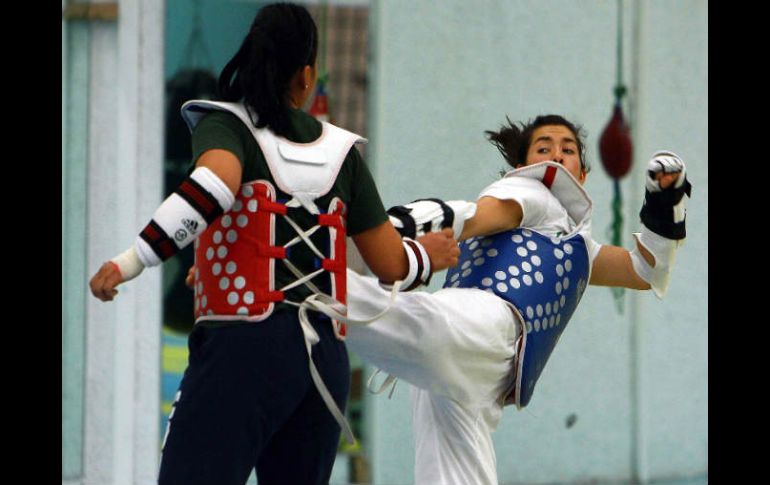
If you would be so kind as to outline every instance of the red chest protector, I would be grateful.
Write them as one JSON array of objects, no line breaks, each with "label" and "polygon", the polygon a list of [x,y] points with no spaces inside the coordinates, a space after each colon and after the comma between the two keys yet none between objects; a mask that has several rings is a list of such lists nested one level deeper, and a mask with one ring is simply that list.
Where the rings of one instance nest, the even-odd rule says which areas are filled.
[{"label": "red chest protector", "polygon": [[[262,321],[270,316],[276,303],[282,301],[299,306],[299,302],[285,300],[285,291],[303,284],[309,287],[313,293],[322,293],[310,280],[319,274],[328,270],[331,276],[331,297],[346,304],[346,204],[337,197],[333,198],[324,214],[313,202],[331,189],[344,159],[354,143],[364,141],[359,136],[326,123],[318,140],[309,144],[293,143],[264,129],[254,129],[248,118],[248,114],[241,104],[192,101],[183,105],[183,116],[191,128],[211,109],[228,111],[236,115],[250,128],[264,155],[277,187],[294,197],[285,204],[276,202],[276,188],[268,180],[257,180],[242,184],[232,208],[211,224],[195,242],[195,323],[208,320]],[[289,248],[296,244],[306,244],[321,261],[320,269],[305,275],[292,263]],[[283,217],[298,235],[283,246],[275,246],[275,225],[277,217]],[[302,228],[287,215],[287,207],[302,207],[316,217],[316,225],[310,228]],[[282,288],[275,288],[275,264],[284,264],[298,279]],[[319,230],[329,231],[329,254],[323,254],[308,237]],[[345,326],[335,322],[335,332],[340,339],[345,333]]]}]

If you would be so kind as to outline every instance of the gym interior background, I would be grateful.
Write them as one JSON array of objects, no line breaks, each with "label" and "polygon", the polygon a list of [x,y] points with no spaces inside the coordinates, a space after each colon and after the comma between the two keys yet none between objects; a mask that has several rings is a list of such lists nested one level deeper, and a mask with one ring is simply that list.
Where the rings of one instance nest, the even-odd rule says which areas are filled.
[{"label": "gym interior background", "polygon": [[[708,5],[700,0],[558,0],[330,1],[306,2],[325,40],[330,120],[371,140],[363,151],[387,207],[425,196],[472,199],[505,168],[497,150],[484,139],[483,130],[498,128],[506,119],[525,120],[540,114],[559,113],[583,125],[588,134],[588,157],[593,169],[585,186],[594,201],[593,232],[599,242],[611,241],[613,181],[603,170],[597,142],[611,115],[619,74],[629,91],[622,103],[634,143],[632,171],[619,184],[623,198],[623,244],[629,247],[643,196],[644,165],[655,149],[672,149],[685,159],[694,190],[688,209],[688,240],[679,252],[668,296],[661,302],[650,293],[627,292],[618,298],[606,287],[589,290],[544,373],[530,405],[522,412],[509,407],[494,436],[501,484],[636,483],[705,483],[708,475]],[[154,484],[166,416],[186,360],[185,332],[189,330],[192,298],[179,283],[190,262],[186,254],[122,287],[120,298],[106,306],[87,292],[88,276],[131,241],[189,164],[189,139],[175,110],[182,99],[211,96],[214,81],[263,2],[242,0],[139,0],[99,3],[62,1],[62,484]],[[391,398],[366,392],[364,385],[372,370],[353,355],[354,371],[349,414],[361,443],[351,449],[342,443],[331,483],[411,484],[414,463],[408,385],[400,382]],[[443,283],[440,274],[430,285],[433,291]],[[619,24],[623,54],[617,55]]]}]

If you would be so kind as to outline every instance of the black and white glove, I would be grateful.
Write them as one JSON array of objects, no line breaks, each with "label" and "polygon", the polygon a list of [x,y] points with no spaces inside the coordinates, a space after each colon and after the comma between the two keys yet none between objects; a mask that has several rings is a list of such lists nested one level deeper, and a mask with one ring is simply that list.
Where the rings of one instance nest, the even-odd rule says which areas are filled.
[{"label": "black and white glove", "polygon": [[[691,185],[686,177],[686,167],[681,158],[671,151],[657,151],[648,163],[645,181],[645,200],[640,213],[642,227],[640,232],[634,234],[637,244],[630,254],[635,273],[650,285],[654,293],[662,299],[667,291],[677,249],[683,242],[686,236],[685,223],[685,196],[690,197]],[[659,174],[679,174],[677,180],[670,186],[664,189],[660,186]],[[654,265],[649,264],[640,252],[639,246],[644,247],[654,258]]]},{"label": "black and white glove", "polygon": [[[685,224],[685,194],[689,199],[691,192],[691,185],[686,176],[686,168],[684,162],[675,153],[668,151],[659,151],[654,154],[647,167],[647,175],[645,179],[645,201],[640,213],[642,223],[653,232],[667,239],[680,240],[685,239],[686,235]],[[668,174],[678,173],[679,177],[673,185],[665,189],[661,188],[658,178],[659,173]]]}]

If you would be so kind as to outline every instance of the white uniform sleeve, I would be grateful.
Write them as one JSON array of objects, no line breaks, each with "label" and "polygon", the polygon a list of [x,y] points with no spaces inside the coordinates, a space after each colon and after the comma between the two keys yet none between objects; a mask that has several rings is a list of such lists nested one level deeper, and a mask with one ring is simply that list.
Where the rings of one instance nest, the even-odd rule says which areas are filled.
[{"label": "white uniform sleeve", "polygon": [[501,179],[490,185],[481,192],[478,198],[488,196],[503,200],[514,200],[519,203],[522,208],[523,217],[520,227],[535,227],[540,225],[545,217],[547,212],[548,196],[548,190],[544,187],[542,183],[536,180],[522,177],[511,177]]}]

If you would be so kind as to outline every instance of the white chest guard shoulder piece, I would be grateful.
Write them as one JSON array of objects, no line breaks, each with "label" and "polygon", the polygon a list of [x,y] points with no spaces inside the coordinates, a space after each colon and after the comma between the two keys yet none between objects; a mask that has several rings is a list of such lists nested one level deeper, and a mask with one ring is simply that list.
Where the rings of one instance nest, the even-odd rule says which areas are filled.
[{"label": "white chest guard shoulder piece", "polygon": [[217,102],[202,100],[190,100],[181,107],[182,115],[191,131],[206,114],[213,110],[225,111],[234,114],[249,128],[264,154],[271,173],[279,189],[293,196],[294,200],[286,204],[290,206],[301,205],[313,214],[320,214],[319,209],[313,201],[329,192],[350,149],[356,143],[367,143],[366,139],[358,135],[322,121],[322,132],[318,139],[310,143],[296,143],[274,134],[268,128],[254,128],[250,114],[242,103]]}]

